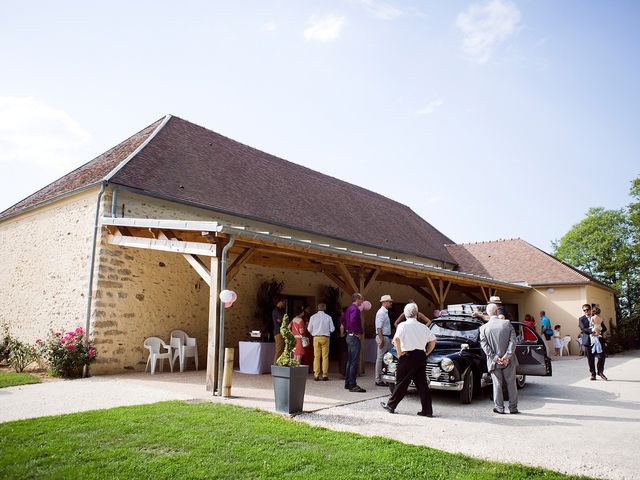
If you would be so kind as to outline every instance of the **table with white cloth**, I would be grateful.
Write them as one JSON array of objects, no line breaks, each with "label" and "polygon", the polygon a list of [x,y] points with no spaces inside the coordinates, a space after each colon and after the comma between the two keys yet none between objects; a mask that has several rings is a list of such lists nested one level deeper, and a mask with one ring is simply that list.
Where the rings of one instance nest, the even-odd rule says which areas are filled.
[{"label": "table with white cloth", "polygon": [[271,342],[261,342],[239,341],[239,361],[240,373],[257,374],[270,373],[275,353],[275,343]]}]

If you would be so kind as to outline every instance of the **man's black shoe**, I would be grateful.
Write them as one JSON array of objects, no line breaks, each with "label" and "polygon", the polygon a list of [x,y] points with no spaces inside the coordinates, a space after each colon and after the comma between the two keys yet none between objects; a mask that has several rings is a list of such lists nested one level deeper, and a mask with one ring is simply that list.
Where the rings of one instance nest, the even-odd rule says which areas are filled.
[{"label": "man's black shoe", "polygon": [[421,412],[417,412],[417,415],[420,416],[431,418],[433,418],[433,414],[432,413],[428,413],[420,411]]},{"label": "man's black shoe", "polygon": [[520,414],[520,411],[517,409],[513,409],[515,410],[510,410],[510,414]]},{"label": "man's black shoe", "polygon": [[322,381],[329,381],[329,377],[324,377],[323,376]]},{"label": "man's black shoe", "polygon": [[591,381],[595,381],[596,379],[596,377],[594,373],[593,375],[591,375],[590,379]]},{"label": "man's black shoe", "polygon": [[389,406],[384,402],[380,402],[380,404],[382,407],[383,408],[390,413],[393,414],[395,413],[395,410]]},{"label": "man's black shoe", "polygon": [[503,411],[498,410],[497,408],[493,408],[493,412],[499,414],[505,414],[505,412]]},{"label": "man's black shoe", "polygon": [[362,393],[366,392],[366,390],[357,385],[355,385],[349,389],[350,392],[361,393]]}]

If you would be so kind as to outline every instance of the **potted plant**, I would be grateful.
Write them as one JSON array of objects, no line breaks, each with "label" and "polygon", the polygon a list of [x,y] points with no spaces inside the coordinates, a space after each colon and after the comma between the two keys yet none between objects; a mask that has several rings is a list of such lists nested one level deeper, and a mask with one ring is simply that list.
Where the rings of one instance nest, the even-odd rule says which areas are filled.
[{"label": "potted plant", "polygon": [[302,412],[303,408],[304,396],[308,371],[308,366],[300,366],[298,361],[292,358],[292,353],[295,347],[296,339],[289,329],[289,325],[290,321],[289,316],[285,314],[280,328],[280,332],[284,340],[284,350],[282,354],[276,361],[276,365],[272,365],[271,369],[273,381],[276,411],[291,414]]}]

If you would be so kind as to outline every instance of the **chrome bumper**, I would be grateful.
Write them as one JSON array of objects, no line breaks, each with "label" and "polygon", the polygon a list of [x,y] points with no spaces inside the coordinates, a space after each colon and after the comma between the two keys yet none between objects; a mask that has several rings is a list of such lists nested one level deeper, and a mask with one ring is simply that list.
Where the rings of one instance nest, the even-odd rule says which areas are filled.
[{"label": "chrome bumper", "polygon": [[464,381],[455,382],[451,382],[429,381],[429,385],[431,389],[443,390],[452,391],[460,391],[463,389]]},{"label": "chrome bumper", "polygon": [[[429,387],[436,390],[455,391],[460,391],[463,389],[464,383],[463,381],[453,382],[446,382],[436,381],[428,379],[429,383]],[[383,381],[388,383],[395,384],[396,380],[395,376],[385,375],[383,374],[381,377]]]}]

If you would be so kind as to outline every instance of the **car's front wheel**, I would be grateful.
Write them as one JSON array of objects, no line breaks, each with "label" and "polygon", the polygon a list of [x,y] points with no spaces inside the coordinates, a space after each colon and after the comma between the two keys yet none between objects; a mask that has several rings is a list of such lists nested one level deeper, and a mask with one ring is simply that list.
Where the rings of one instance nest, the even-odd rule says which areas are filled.
[{"label": "car's front wheel", "polygon": [[521,389],[525,387],[526,383],[526,376],[524,375],[516,375],[516,384],[518,389]]},{"label": "car's front wheel", "polygon": [[463,404],[470,404],[473,398],[474,382],[473,372],[471,368],[468,368],[463,377],[463,387],[460,393],[460,402]]}]

